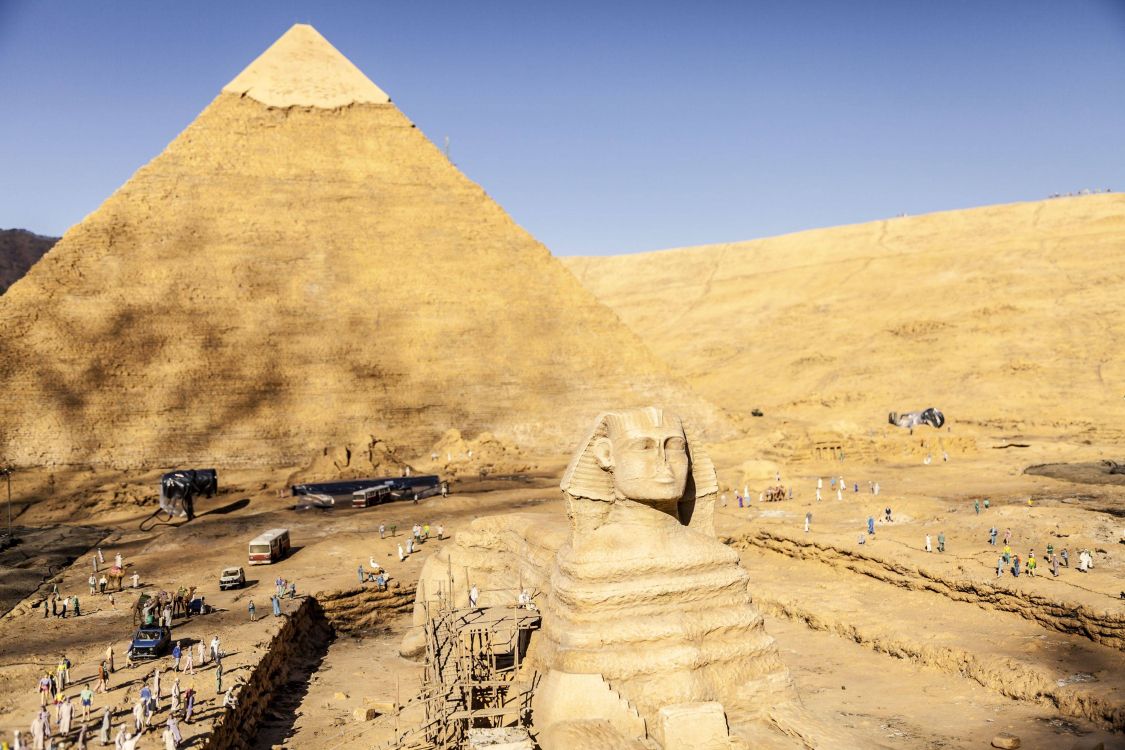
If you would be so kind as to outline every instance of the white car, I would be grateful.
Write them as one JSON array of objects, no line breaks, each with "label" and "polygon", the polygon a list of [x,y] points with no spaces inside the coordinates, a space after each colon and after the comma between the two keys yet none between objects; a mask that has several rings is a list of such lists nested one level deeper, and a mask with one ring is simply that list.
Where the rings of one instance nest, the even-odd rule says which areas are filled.
[{"label": "white car", "polygon": [[220,590],[224,590],[230,588],[239,588],[245,585],[246,579],[243,567],[232,567],[223,569],[220,576]]}]

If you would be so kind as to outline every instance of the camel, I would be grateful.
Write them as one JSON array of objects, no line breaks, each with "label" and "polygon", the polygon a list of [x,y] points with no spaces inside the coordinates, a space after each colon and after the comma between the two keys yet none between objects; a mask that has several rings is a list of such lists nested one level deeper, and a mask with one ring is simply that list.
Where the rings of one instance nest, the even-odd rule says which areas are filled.
[{"label": "camel", "polygon": [[117,584],[117,591],[123,591],[123,581],[126,576],[124,570],[116,566],[112,566],[105,574],[108,582],[107,587],[111,586],[115,580]]}]

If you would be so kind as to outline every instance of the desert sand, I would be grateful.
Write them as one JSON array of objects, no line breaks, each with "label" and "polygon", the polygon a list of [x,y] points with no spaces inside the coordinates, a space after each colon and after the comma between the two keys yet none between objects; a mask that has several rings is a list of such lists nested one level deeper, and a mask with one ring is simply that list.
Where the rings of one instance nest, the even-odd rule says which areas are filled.
[{"label": "desert sand", "polygon": [[[78,682],[88,682],[109,644],[121,666],[137,594],[195,586],[217,612],[175,622],[173,637],[187,643],[222,638],[225,689],[235,683],[239,706],[224,710],[211,664],[194,677],[200,722],[182,726],[192,747],[393,747],[400,732],[419,720],[420,663],[399,653],[416,622],[415,582],[491,526],[547,530],[530,541],[538,552],[560,549],[572,498],[559,491],[567,465],[600,412],[655,403],[683,416],[714,464],[714,531],[699,567],[709,582],[724,574],[744,589],[729,607],[742,607],[760,659],[746,666],[785,684],[786,706],[860,747],[983,749],[1002,731],[1031,748],[1125,746],[1124,485],[1100,461],[1121,459],[1125,362],[1120,353],[1125,201],[1113,194],[941,213],[734,244],[609,258],[556,259],[440,153],[369,79],[309,27],[297,26],[235,78],[187,129],[0,297],[0,456],[15,467],[13,516],[24,542],[0,554],[0,733],[26,729],[37,708],[36,680],[66,654]],[[398,474],[407,469],[449,477],[453,494],[362,509],[295,511],[286,488],[303,480]],[[187,463],[218,468],[221,488],[192,521],[153,519],[159,473]],[[691,609],[681,618],[623,614],[619,643],[653,642],[651,652],[613,666],[627,680],[646,680],[628,670],[684,645]],[[219,592],[219,569],[244,563],[250,537],[279,525],[291,529],[295,553],[276,565],[248,568],[248,588]],[[99,546],[141,577],[141,591],[86,596],[92,558]],[[117,671],[93,705],[128,710],[152,664]],[[835,747],[813,732],[733,736],[729,747]],[[993,525],[1022,558],[1035,550],[1039,575],[997,575]],[[887,425],[887,411],[942,407],[948,424],[909,431]],[[763,708],[717,684],[693,697],[721,696],[733,724]],[[81,618],[43,618],[53,586],[82,598]],[[416,522],[446,529],[401,563],[396,548]],[[356,577],[374,559],[392,576],[385,594]],[[268,604],[276,576],[298,585],[275,619]],[[1071,564],[1054,577],[1043,559],[1047,544],[1070,550]],[[758,501],[777,482],[794,493],[780,502]],[[1094,556],[1091,572],[1075,569],[1082,548]],[[684,590],[670,587],[668,602],[687,608]],[[605,616],[597,609],[569,614],[586,623]],[[832,477],[846,480],[840,499],[829,488]]]}]

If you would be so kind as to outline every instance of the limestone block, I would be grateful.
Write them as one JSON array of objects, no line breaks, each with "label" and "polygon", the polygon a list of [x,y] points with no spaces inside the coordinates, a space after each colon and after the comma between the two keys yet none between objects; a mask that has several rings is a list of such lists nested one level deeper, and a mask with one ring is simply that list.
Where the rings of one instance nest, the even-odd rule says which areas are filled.
[{"label": "limestone block", "polygon": [[396,709],[396,704],[392,701],[378,700],[368,697],[364,701],[366,707],[368,707],[380,714],[386,714],[393,713]]},{"label": "limestone block", "polygon": [[373,707],[366,706],[354,709],[353,714],[354,717],[357,722],[362,722],[369,721],[377,717],[381,713]]},{"label": "limestone block", "polygon": [[334,695],[334,700],[341,701],[346,700],[349,698],[348,694],[338,691]]},{"label": "limestone block", "polygon": [[991,745],[1002,750],[1015,750],[1021,746],[1021,741],[1019,737],[1007,732],[1001,732],[992,738]]},{"label": "limestone block", "polygon": [[541,732],[556,724],[572,721],[593,720],[604,720],[625,738],[644,738],[647,733],[644,721],[633,707],[609,687],[600,674],[577,674],[551,670],[542,679],[536,691],[532,705],[532,724]]},{"label": "limestone block", "polygon": [[722,704],[715,702],[697,702],[671,705],[661,708],[658,714],[659,725],[658,730],[665,750],[729,750],[731,746],[725,713]]}]

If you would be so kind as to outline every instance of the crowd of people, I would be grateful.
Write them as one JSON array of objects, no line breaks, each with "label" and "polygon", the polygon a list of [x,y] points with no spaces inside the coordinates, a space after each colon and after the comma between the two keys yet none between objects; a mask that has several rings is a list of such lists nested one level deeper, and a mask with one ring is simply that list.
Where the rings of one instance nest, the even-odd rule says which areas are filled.
[{"label": "crowd of people", "polygon": [[[397,552],[400,564],[416,551],[417,547],[426,543],[431,537],[431,526],[428,522],[420,524],[416,523],[412,525],[410,534],[404,541],[397,544]],[[371,582],[375,583],[379,590],[386,590],[390,579],[388,571],[371,556],[368,562],[370,567],[366,569],[361,561],[357,567],[357,578],[360,585]],[[380,539],[387,539],[388,533],[392,539],[397,536],[397,524],[388,525],[380,522],[378,529]],[[434,530],[439,541],[445,539],[445,530],[443,524],[438,524]]]}]

